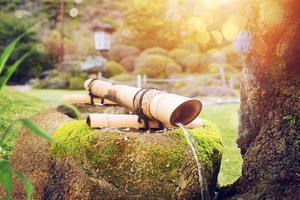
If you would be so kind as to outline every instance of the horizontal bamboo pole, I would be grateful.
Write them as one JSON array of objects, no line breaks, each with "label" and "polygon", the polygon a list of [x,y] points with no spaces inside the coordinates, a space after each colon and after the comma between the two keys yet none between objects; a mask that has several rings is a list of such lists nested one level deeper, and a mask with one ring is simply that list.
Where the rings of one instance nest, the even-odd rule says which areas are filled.
[{"label": "horizontal bamboo pole", "polygon": [[[78,94],[74,95],[64,95],[62,98],[62,99],[65,103],[76,104],[92,104],[92,101],[90,95],[86,94]],[[106,99],[104,99],[103,102],[103,104],[108,105],[116,105],[116,103],[108,100]],[[95,104],[100,104],[102,103],[102,99],[100,98],[93,98],[94,105]]]},{"label": "horizontal bamboo pole", "polygon": [[200,101],[196,99],[192,99],[181,96],[160,91],[154,89],[148,90],[143,89],[129,86],[121,85],[114,85],[111,83],[99,80],[95,80],[89,79],[84,84],[85,89],[90,91],[94,95],[103,98],[107,99],[116,103],[121,106],[124,106],[132,110],[136,110],[137,108],[141,108],[143,112],[148,118],[157,120],[165,124],[170,124],[174,126],[178,123],[185,125],[190,123],[198,116],[202,109],[202,105]]},{"label": "horizontal bamboo pole", "polygon": [[[138,122],[138,116],[136,115],[113,114],[112,114],[89,114],[86,121],[93,128],[135,128],[139,129],[140,128],[144,128],[145,126],[144,122]],[[200,127],[201,123],[201,119],[197,118],[190,123],[185,126],[187,128],[195,128]],[[157,129],[161,128],[159,122],[154,120],[150,120],[149,123],[149,127],[152,129]],[[170,124],[164,124],[163,127],[166,128],[174,128],[176,127]]]}]

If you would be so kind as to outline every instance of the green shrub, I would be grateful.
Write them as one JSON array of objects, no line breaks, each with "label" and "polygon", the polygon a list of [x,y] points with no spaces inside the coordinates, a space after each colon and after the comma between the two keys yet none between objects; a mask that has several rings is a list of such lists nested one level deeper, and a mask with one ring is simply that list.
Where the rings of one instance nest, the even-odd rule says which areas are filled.
[{"label": "green shrub", "polygon": [[69,80],[69,86],[68,88],[72,90],[79,90],[84,88],[84,85],[83,87],[85,79],[81,77],[71,77]]},{"label": "green shrub", "polygon": [[125,73],[121,74],[119,74],[112,77],[112,80],[117,81],[129,81],[137,79],[135,78],[137,77],[133,74]]},{"label": "green shrub", "polygon": [[185,71],[188,72],[203,72],[207,70],[207,68],[204,64],[204,59],[202,55],[203,54],[198,53],[194,53],[185,57],[181,62],[183,66]]},{"label": "green shrub", "polygon": [[199,46],[197,42],[192,40],[187,40],[183,42],[179,45],[180,48],[187,49],[193,52],[198,52],[199,50]]},{"label": "green shrub", "polygon": [[140,53],[140,49],[134,46],[124,45],[114,45],[109,52],[109,55],[110,59],[114,60],[118,62],[119,62],[125,58],[131,56],[138,56]]},{"label": "green shrub", "polygon": [[222,50],[216,49],[211,49],[207,51],[205,55],[206,59],[206,63],[208,64],[215,63],[225,63],[227,62],[227,58],[225,54]]},{"label": "green shrub", "polygon": [[182,67],[178,64],[175,62],[169,62],[166,67],[165,72],[166,76],[169,77],[173,75],[178,74],[182,72]]},{"label": "green shrub", "polygon": [[164,73],[166,68],[167,63],[170,62],[168,57],[163,56],[159,55],[145,55],[147,54],[143,55],[137,60],[135,68],[137,73],[145,74],[150,78],[164,77]]},{"label": "green shrub", "polygon": [[149,48],[143,51],[143,54],[160,55],[165,56],[169,55],[168,54],[167,50],[164,49],[159,47],[152,47],[154,48]]},{"label": "green shrub", "polygon": [[174,49],[169,52],[169,56],[173,59],[178,63],[181,64],[181,61],[187,56],[193,53],[190,50],[181,48],[176,48]]},{"label": "green shrub", "polygon": [[104,77],[111,77],[126,72],[126,71],[122,65],[114,61],[108,61],[106,64],[106,68],[103,74]]},{"label": "green shrub", "polygon": [[136,73],[144,74],[148,76],[150,78],[164,78],[168,76],[167,71],[167,66],[169,65],[168,70],[176,68],[178,69],[178,67],[174,61],[170,58],[165,56],[157,55],[153,55],[143,54],[137,58],[135,65],[135,69]]},{"label": "green shrub", "polygon": [[65,89],[69,87],[69,81],[71,77],[71,76],[69,73],[65,72],[59,72],[56,70],[52,70],[49,74],[45,79],[39,80],[35,83],[34,87],[37,88],[41,88],[58,89]]},{"label": "green shrub", "polygon": [[134,67],[136,56],[131,56],[124,58],[120,63],[128,72],[130,72],[134,71]]}]

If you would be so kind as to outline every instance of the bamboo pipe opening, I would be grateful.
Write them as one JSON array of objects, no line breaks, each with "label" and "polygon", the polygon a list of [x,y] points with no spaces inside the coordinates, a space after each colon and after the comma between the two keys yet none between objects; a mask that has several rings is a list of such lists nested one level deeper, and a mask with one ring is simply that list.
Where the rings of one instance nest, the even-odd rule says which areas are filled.
[{"label": "bamboo pipe opening", "polygon": [[200,113],[202,109],[202,105],[201,102],[195,99],[191,99],[183,103],[176,108],[172,114],[170,118],[170,121],[173,126],[178,126],[177,123],[181,123],[185,125],[193,121]]}]

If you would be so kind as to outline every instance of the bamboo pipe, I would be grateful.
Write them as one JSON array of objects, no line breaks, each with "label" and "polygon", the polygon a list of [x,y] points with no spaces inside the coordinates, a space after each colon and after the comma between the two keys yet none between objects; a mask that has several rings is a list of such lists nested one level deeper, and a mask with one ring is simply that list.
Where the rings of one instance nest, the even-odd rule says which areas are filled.
[{"label": "bamboo pipe", "polygon": [[[80,103],[85,104],[92,104],[92,103],[90,95],[86,94],[80,94],[76,95],[64,95],[62,98],[63,101],[67,103],[76,104]],[[108,100],[106,99],[104,99],[103,102],[104,105],[116,105],[116,103]],[[102,104],[102,99],[100,98],[94,97],[93,100],[95,104]]]},{"label": "bamboo pipe", "polygon": [[141,107],[144,113],[148,118],[157,120],[165,124],[170,124],[176,127],[178,122],[184,125],[188,124],[194,120],[198,116],[202,109],[202,105],[200,101],[196,99],[192,99],[181,96],[160,91],[154,89],[148,90],[142,90],[139,88],[129,86],[121,85],[114,85],[111,83],[99,80],[88,79],[90,80],[85,81],[84,86],[86,90],[90,90],[91,93],[99,97],[107,99],[127,108],[134,110],[138,107],[139,101],[144,92],[144,95],[141,102]]},{"label": "bamboo pipe", "polygon": [[[89,114],[86,121],[88,125],[92,128],[137,128],[144,128],[145,126],[144,122],[138,122],[138,116],[136,115],[113,114]],[[200,127],[201,123],[201,119],[197,118],[190,123],[185,126],[187,128],[195,128]],[[149,123],[149,128],[153,129],[157,129],[161,128],[159,122],[154,120],[150,120]],[[163,127],[166,128],[174,128],[176,127],[170,124],[164,124]]]}]

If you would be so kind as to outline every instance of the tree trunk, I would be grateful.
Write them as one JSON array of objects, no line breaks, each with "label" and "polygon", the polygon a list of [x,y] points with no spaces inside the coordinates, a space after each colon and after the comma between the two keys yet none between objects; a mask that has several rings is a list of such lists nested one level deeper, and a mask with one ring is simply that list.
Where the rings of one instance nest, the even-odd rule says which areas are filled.
[{"label": "tree trunk", "polygon": [[246,29],[247,40],[249,45],[249,49],[244,58],[243,75],[243,79],[241,87],[241,100],[239,138],[237,142],[240,148],[244,160],[242,168],[242,175],[233,186],[222,195],[223,198],[242,199],[300,199],[300,193],[300,74],[300,4],[299,0],[251,0],[248,8],[247,15],[248,19]]}]

